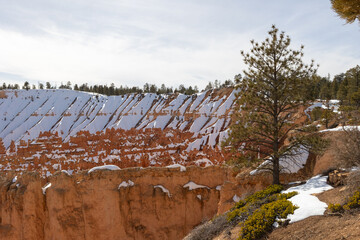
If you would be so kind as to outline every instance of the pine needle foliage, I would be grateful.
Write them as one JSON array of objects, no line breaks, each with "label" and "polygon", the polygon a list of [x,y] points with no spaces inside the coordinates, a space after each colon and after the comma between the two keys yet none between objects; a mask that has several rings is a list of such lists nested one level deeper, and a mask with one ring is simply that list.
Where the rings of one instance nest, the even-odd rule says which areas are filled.
[{"label": "pine needle foliage", "polygon": [[[292,158],[299,153],[301,148],[311,148],[322,141],[313,134],[314,128],[302,128],[296,123],[299,107],[305,104],[310,100],[307,93],[308,86],[313,84],[316,67],[313,60],[308,65],[303,63],[303,46],[298,50],[290,49],[291,38],[280,31],[273,25],[268,33],[269,37],[260,43],[251,40],[252,48],[250,53],[241,52],[245,63],[248,67],[244,72],[244,78],[237,81],[236,87],[239,91],[237,97],[236,108],[233,114],[233,123],[230,128],[229,137],[223,145],[230,146],[235,154],[235,162],[243,164],[250,165],[258,160],[265,158],[271,160],[271,165],[266,167],[273,173],[273,184],[280,184],[279,175],[281,170],[279,162],[281,158]],[[284,145],[284,141],[291,133],[290,144]]]},{"label": "pine needle foliage", "polygon": [[357,20],[358,20],[360,24],[360,1],[358,0],[331,0],[333,10],[337,13],[339,17],[346,20],[347,23],[352,23]]}]

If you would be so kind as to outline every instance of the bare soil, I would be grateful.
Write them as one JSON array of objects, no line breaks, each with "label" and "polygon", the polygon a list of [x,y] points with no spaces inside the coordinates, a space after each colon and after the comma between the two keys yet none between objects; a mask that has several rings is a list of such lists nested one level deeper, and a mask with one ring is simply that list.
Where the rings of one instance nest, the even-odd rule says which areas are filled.
[{"label": "bare soil", "polygon": [[289,225],[287,227],[279,228],[272,232],[266,239],[273,240],[278,240],[282,239],[295,240],[299,239],[303,240],[306,239],[323,240],[321,239],[332,240],[339,239],[356,240],[360,239],[360,211],[351,213],[347,213],[343,215],[335,216],[337,215],[316,216],[310,217],[302,221],[297,222]]},{"label": "bare soil", "polygon": [[[282,227],[275,230],[264,239],[272,240],[283,240],[287,239],[292,240],[302,239],[300,240],[309,239],[320,240],[324,239],[329,240],[341,239],[356,240],[360,239],[360,210],[355,210],[342,214],[333,214],[326,212],[324,216],[313,216],[301,221],[290,224],[286,227]],[[320,200],[326,202],[327,204],[334,203],[344,204],[347,198],[351,193],[346,186],[344,187],[339,187],[316,195]]]}]

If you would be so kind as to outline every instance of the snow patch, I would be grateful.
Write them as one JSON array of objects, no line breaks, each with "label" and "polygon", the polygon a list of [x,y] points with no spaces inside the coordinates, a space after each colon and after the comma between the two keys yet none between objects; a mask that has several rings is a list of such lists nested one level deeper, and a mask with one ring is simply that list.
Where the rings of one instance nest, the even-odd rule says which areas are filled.
[{"label": "snow patch", "polygon": [[89,173],[99,170],[120,170],[120,168],[118,166],[114,165],[102,165],[104,166],[99,166],[91,168],[88,172]]},{"label": "snow patch", "polygon": [[118,189],[118,190],[123,187],[124,188],[125,188],[129,187],[134,186],[134,182],[133,182],[130,180],[126,181],[128,182],[124,181],[123,182],[119,184]]},{"label": "snow patch", "polygon": [[171,195],[168,189],[167,190],[164,186],[160,185],[155,185],[154,188],[159,188],[165,193],[169,196],[167,197],[171,197]]},{"label": "snow patch", "polygon": [[51,183],[47,183],[46,186],[45,184],[43,188],[42,186],[42,191],[44,195],[46,194],[46,190],[50,187],[51,187]]},{"label": "snow patch", "polygon": [[323,215],[327,207],[326,203],[320,201],[317,197],[311,194],[320,193],[334,188],[326,183],[327,176],[322,176],[318,175],[308,180],[305,184],[290,188],[282,192],[285,193],[295,191],[299,194],[289,199],[293,204],[298,206],[299,208],[294,211],[294,214],[288,215],[290,222],[294,222],[299,221],[311,216],[319,215]]},{"label": "snow patch", "polygon": [[325,132],[340,131],[345,131],[343,130],[347,131],[356,130],[360,130],[360,126],[342,126],[334,128],[330,129],[327,129],[319,131],[320,132]]},{"label": "snow patch", "polygon": [[234,202],[239,202],[241,200],[240,197],[235,194],[232,199],[233,199]]},{"label": "snow patch", "polygon": [[182,165],[178,164],[173,164],[165,167],[168,168],[180,168],[181,173],[182,172],[186,171],[186,167]]},{"label": "snow patch", "polygon": [[66,174],[70,176],[72,174],[66,170],[61,170],[61,172]]},{"label": "snow patch", "polygon": [[12,183],[15,183],[17,180],[17,176],[16,176],[12,179]]},{"label": "snow patch", "polygon": [[210,189],[209,187],[202,185],[197,184],[191,181],[189,182],[182,187],[185,188],[189,188],[189,190],[192,190],[200,188],[205,188]]}]

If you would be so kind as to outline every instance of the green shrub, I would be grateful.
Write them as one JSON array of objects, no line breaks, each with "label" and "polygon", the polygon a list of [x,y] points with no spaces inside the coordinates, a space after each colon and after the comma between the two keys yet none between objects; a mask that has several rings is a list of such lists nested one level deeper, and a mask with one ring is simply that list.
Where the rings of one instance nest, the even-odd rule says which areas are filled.
[{"label": "green shrub", "polygon": [[244,223],[240,235],[239,240],[253,240],[258,239],[264,236],[267,232],[271,231],[275,222],[277,218],[286,218],[288,214],[293,214],[297,207],[295,206],[289,201],[284,198],[282,198],[276,201],[262,205],[260,209],[257,209]]},{"label": "green shrub", "polygon": [[316,107],[310,112],[310,116],[312,121],[316,121],[320,119],[321,119],[322,114],[323,110],[321,107]]},{"label": "green shrub", "polygon": [[272,185],[264,190],[257,192],[243,200],[239,201],[231,210],[227,215],[227,221],[235,224],[240,221],[243,222],[241,234],[239,239],[258,239],[273,228],[274,221],[280,222],[281,220],[276,219],[286,218],[288,214],[293,213],[296,208],[288,199],[296,195],[298,192],[280,193],[284,188],[280,185]]},{"label": "green shrub", "polygon": [[246,203],[253,202],[258,201],[256,200],[264,199],[276,193],[280,193],[283,189],[283,186],[279,185],[272,185],[268,187],[265,190],[259,191],[248,197],[245,200]]},{"label": "green shrub", "polygon": [[345,210],[351,210],[349,209],[359,208],[360,206],[360,193],[359,191],[355,191],[353,195],[348,199],[347,203],[342,206],[343,205],[337,204],[329,204],[328,209],[332,212],[341,212]]},{"label": "green shrub", "polygon": [[253,208],[257,208],[257,207],[265,202],[269,202],[274,201],[278,199],[278,196],[275,196],[275,194],[281,192],[284,188],[280,185],[272,185],[261,191],[259,191],[246,198],[245,200],[241,200],[237,203],[235,205],[227,215],[227,219],[229,222],[233,221],[237,218],[247,218]]},{"label": "green shrub", "polygon": [[354,208],[358,208],[360,205],[360,192],[358,191],[357,191],[352,195],[354,196],[350,197],[348,202],[342,207],[346,210],[352,209]]},{"label": "green shrub", "polygon": [[342,212],[344,210],[341,204],[329,204],[328,209],[333,213],[338,212]]}]

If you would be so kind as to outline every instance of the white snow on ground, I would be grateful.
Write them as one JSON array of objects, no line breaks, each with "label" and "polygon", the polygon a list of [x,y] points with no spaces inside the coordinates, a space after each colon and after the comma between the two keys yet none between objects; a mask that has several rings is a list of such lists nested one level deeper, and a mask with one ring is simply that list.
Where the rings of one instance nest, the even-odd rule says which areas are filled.
[{"label": "white snow on ground", "polygon": [[160,185],[155,185],[154,188],[159,188],[165,193],[169,196],[167,197],[171,197],[171,195],[168,189],[167,190],[164,186]]},{"label": "white snow on ground", "polygon": [[202,200],[202,196],[199,194],[198,193],[197,198],[200,200]]},{"label": "white snow on ground", "polygon": [[337,131],[352,130],[356,130],[354,129],[360,130],[360,126],[342,126],[338,127],[330,129],[321,130],[320,132],[326,132]]},{"label": "white snow on ground", "polygon": [[89,173],[99,170],[120,170],[120,168],[118,166],[114,165],[102,165],[104,166],[99,166],[91,168],[88,172]]},{"label": "white snow on ground", "polygon": [[332,109],[336,114],[338,111],[340,100],[330,100],[328,103],[328,105],[325,101],[321,101],[315,102],[304,111],[308,118],[311,119],[310,114],[310,113],[315,107],[319,107],[323,109]]},{"label": "white snow on ground", "polygon": [[222,187],[223,186],[220,185],[216,186],[216,190],[221,191]]},{"label": "white snow on ground", "polygon": [[197,184],[191,181],[189,182],[182,187],[185,188],[189,188],[189,190],[192,190],[200,188],[205,188],[210,189],[209,187],[202,185]]},{"label": "white snow on ground", "polygon": [[128,182],[124,181],[123,182],[119,184],[118,189],[122,188],[122,187],[126,188],[129,187],[134,186],[134,182],[133,182],[130,180],[126,181]]},{"label": "white snow on ground", "polygon": [[51,183],[47,183],[42,189],[43,194],[45,195],[46,194],[46,190],[50,187],[51,187]]},{"label": "white snow on ground", "polygon": [[282,192],[285,193],[296,191],[299,194],[289,199],[293,204],[298,206],[299,208],[294,211],[294,214],[288,215],[288,219],[290,219],[290,222],[294,222],[299,221],[311,216],[319,215],[323,215],[327,207],[326,203],[322,202],[315,196],[310,194],[320,193],[334,188],[326,183],[327,176],[322,176],[318,175],[308,180],[305,184],[290,188]]},{"label": "white snow on ground", "polygon": [[[280,158],[280,164],[281,172],[284,173],[297,173],[300,169],[304,167],[308,158],[309,154],[308,150],[304,148],[300,148],[295,151],[293,151],[294,156],[290,157],[282,158]],[[267,171],[263,168],[273,163],[269,160],[265,160],[258,168],[250,172],[250,175],[254,175],[263,171]]]},{"label": "white snow on ground", "polygon": [[165,167],[168,168],[180,168],[180,170],[181,172],[186,171],[186,167],[179,164],[173,164]]}]

